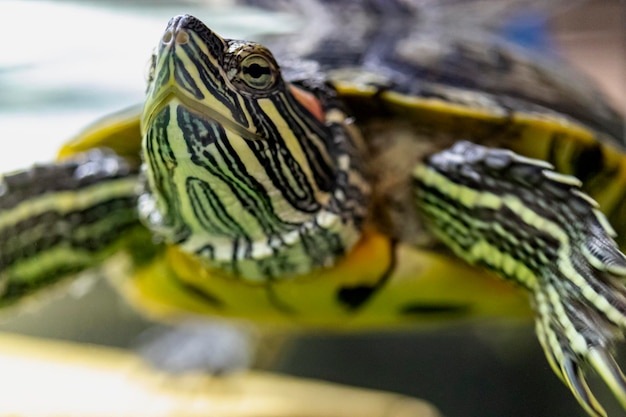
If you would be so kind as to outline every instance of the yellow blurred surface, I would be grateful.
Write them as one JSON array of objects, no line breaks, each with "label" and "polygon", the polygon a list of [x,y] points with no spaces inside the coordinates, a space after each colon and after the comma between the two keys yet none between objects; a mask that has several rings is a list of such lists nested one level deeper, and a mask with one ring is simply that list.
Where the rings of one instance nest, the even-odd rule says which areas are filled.
[{"label": "yellow blurred surface", "polygon": [[426,403],[403,396],[256,372],[242,372],[224,376],[213,376],[197,372],[174,375],[160,372],[150,367],[137,357],[124,351],[100,347],[38,340],[22,336],[0,334],[0,416],[27,417],[65,416],[98,417],[163,417],[167,416],[274,417],[438,417],[438,412]]}]

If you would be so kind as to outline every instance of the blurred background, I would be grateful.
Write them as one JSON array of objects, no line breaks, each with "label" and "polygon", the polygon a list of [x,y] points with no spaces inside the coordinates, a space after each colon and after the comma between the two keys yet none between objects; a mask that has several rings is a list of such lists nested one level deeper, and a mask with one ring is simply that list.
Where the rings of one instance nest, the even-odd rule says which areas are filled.
[{"label": "blurred background", "polygon": [[[8,171],[53,158],[60,143],[103,114],[140,102],[144,91],[144,73],[150,53],[171,15],[191,12],[225,37],[256,39],[267,33],[288,32],[298,27],[298,20],[284,14],[233,5],[226,1],[56,1],[0,1],[0,40],[0,171]],[[584,416],[572,396],[550,370],[529,323],[481,323],[473,326],[459,325],[411,333],[338,336],[317,334],[301,338],[273,366],[280,372],[405,393],[425,399],[437,405],[447,416]],[[514,14],[503,34],[523,44],[561,55],[595,79],[616,107],[626,114],[626,3],[615,0],[562,2],[543,15],[522,10],[517,21]],[[138,316],[102,280],[74,285],[70,294],[0,322],[0,330],[123,347],[133,346],[138,335],[154,325]],[[610,415],[624,415],[601,384],[591,381]]]}]

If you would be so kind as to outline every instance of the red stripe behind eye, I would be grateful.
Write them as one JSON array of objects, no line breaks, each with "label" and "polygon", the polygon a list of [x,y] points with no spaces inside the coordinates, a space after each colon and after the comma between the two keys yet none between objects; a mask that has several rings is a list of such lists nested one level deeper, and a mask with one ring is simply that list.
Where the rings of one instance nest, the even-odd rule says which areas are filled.
[{"label": "red stripe behind eye", "polygon": [[312,113],[316,118],[322,122],[325,120],[324,113],[321,104],[317,98],[312,94],[304,90],[293,85],[290,85],[290,90],[295,99]]}]

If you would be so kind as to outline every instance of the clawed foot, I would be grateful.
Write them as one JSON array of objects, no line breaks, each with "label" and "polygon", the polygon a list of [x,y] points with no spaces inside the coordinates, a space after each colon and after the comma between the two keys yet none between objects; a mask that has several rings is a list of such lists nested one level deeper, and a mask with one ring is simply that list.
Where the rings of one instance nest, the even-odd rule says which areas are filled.
[{"label": "clawed foot", "polygon": [[564,242],[559,249],[556,263],[544,271],[535,289],[531,292],[537,315],[536,322],[536,332],[552,368],[572,391],[578,401],[591,416],[606,416],[605,412],[588,387],[585,377],[585,369],[592,368],[605,382],[626,410],[626,380],[613,355],[615,342],[623,339],[626,326],[626,288],[622,279],[626,276],[626,260],[613,239],[615,233],[593,200],[579,191],[576,178],[557,175],[551,172],[546,175],[553,182],[571,193],[565,206],[553,208],[557,215],[571,222],[564,225],[565,234],[560,239]]},{"label": "clawed foot", "polygon": [[418,203],[432,223],[434,232],[459,255],[470,262],[480,264],[525,287],[531,295],[536,311],[536,330],[547,357],[554,370],[569,387],[579,402],[591,416],[606,416],[605,412],[591,392],[586,382],[584,370],[592,368],[605,382],[626,410],[626,380],[613,356],[614,342],[623,339],[626,328],[626,258],[614,242],[615,233],[593,200],[580,190],[580,181],[573,177],[556,173],[548,162],[521,157],[508,150],[486,148],[472,143],[461,142],[450,149],[436,154],[415,170]]},{"label": "clawed foot", "polygon": [[592,368],[605,382],[625,409],[626,407],[626,380],[613,356],[614,341],[623,339],[623,330],[626,326],[626,298],[623,286],[612,276],[604,276],[602,281],[598,280],[596,290],[588,283],[582,288],[573,287],[571,282],[561,283],[557,282],[547,283],[533,297],[537,313],[536,332],[550,364],[555,372],[571,390],[578,401],[591,416],[606,416],[605,412],[588,387],[585,376],[585,368]]}]

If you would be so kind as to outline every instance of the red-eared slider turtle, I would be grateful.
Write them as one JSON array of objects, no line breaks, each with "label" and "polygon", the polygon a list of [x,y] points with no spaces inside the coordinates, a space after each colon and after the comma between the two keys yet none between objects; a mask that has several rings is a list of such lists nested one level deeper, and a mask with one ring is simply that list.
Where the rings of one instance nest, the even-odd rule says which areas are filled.
[{"label": "red-eared slider turtle", "polygon": [[[95,266],[118,251],[132,254],[136,273],[121,284],[134,302],[156,315],[204,314],[325,327],[388,327],[453,317],[526,313],[528,301],[517,297],[514,285],[526,292],[535,312],[537,334],[550,364],[590,415],[605,415],[585,382],[584,369],[594,369],[626,408],[626,382],[611,352],[626,326],[626,260],[614,239],[626,231],[626,158],[621,120],[587,84],[564,68],[527,56],[508,44],[451,36],[434,45],[409,30],[414,14],[405,3],[383,2],[390,19],[357,33],[354,24],[304,46],[291,43],[279,50],[300,54],[276,58],[268,48],[253,42],[224,39],[189,14],[171,19],[153,55],[146,101],[139,123],[138,112],[119,113],[97,123],[63,148],[58,162],[6,175],[0,189],[0,254],[2,285],[0,302],[7,306],[69,275]],[[347,8],[355,22],[376,10],[376,1],[362,9]]]}]

